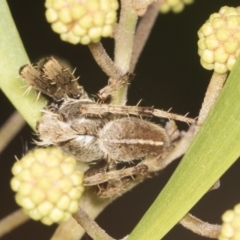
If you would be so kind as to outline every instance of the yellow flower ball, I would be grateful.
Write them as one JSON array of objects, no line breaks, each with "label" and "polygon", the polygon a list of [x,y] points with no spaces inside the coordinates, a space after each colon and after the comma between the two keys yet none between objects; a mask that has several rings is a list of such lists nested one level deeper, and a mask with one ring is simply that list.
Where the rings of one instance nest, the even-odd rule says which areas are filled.
[{"label": "yellow flower ball", "polygon": [[184,10],[185,5],[193,4],[194,0],[161,0],[160,3],[160,8],[159,8],[161,13],[169,13],[167,12],[171,11],[175,13],[179,13]]},{"label": "yellow flower ball", "polygon": [[233,210],[227,210],[222,216],[223,223],[222,226],[220,236],[217,238],[220,240],[236,240],[240,239],[240,204],[237,204],[234,208]]},{"label": "yellow flower ball", "polygon": [[59,223],[68,220],[78,209],[79,200],[84,190],[83,184],[83,173],[76,169],[76,160],[71,156],[64,153],[60,150],[56,148],[46,148],[48,149],[39,148],[30,152],[12,166],[12,172],[14,176],[11,181],[11,187],[16,193],[16,201],[23,209],[25,213],[35,220],[39,220],[48,225],[55,223]]},{"label": "yellow flower ball", "polygon": [[240,7],[234,8],[225,6],[220,9],[218,13],[211,14],[209,18],[198,31],[198,53],[200,57],[200,63],[204,68],[209,70],[213,70],[218,73],[226,73],[227,71],[231,71],[235,63],[240,50]]},{"label": "yellow flower ball", "polygon": [[90,43],[95,43],[100,41],[101,37],[108,37],[112,35],[113,29],[117,19],[117,11],[119,6],[117,0],[87,0],[83,1],[71,0],[46,0],[45,5],[47,9],[45,14],[47,21],[51,24],[53,31],[59,34],[61,39],[71,43],[76,44],[80,43],[86,45]]}]

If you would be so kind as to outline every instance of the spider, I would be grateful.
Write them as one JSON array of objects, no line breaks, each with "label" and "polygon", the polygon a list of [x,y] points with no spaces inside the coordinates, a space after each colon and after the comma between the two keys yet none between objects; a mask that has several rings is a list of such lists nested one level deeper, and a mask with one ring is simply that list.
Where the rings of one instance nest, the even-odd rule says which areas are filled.
[{"label": "spider", "polygon": [[179,137],[175,130],[162,127],[140,117],[147,116],[153,116],[170,118],[193,123],[192,119],[152,108],[135,106],[118,106],[105,103],[117,89],[126,84],[133,78],[133,74],[128,73],[123,76],[119,81],[111,83],[97,93],[98,100],[103,103],[97,102],[86,93],[83,87],[78,84],[78,79],[68,69],[63,67],[55,58],[51,57],[40,60],[39,64],[31,65],[27,64],[20,68],[19,74],[29,85],[50,98],[51,102],[42,112],[42,119],[38,122],[37,127],[39,138],[38,145],[43,146],[53,145],[59,147],[64,151],[74,155],[78,161],[89,164],[90,168],[85,174],[84,182],[85,186],[100,186],[98,194],[103,197],[110,197],[115,195],[119,191],[118,189],[132,181],[132,175],[141,180],[148,176],[148,166],[142,163],[142,160],[150,157],[154,158],[169,151],[175,139]]}]

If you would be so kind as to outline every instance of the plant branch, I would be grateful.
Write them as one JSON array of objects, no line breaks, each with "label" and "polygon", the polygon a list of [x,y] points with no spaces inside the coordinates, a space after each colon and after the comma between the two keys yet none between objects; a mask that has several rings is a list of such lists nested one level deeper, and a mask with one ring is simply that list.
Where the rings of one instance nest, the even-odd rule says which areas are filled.
[{"label": "plant branch", "polygon": [[200,111],[197,124],[200,126],[202,125],[206,118],[209,112],[212,108],[218,97],[222,89],[227,77],[227,74],[221,74],[214,72],[213,73],[213,74],[207,89],[203,103]]},{"label": "plant branch", "polygon": [[73,216],[78,223],[83,227],[88,234],[90,236],[94,239],[99,240],[115,240],[109,236],[103,229],[101,229],[95,221],[89,217],[87,213],[80,207],[77,213],[73,214]]},{"label": "plant branch", "polygon": [[[96,194],[92,189],[87,189],[83,194],[83,195],[80,200],[80,207],[85,210],[92,219],[94,219],[104,210],[107,205],[111,203],[114,199],[105,199],[99,198]],[[75,220],[76,219],[71,219],[71,220],[61,224],[56,230],[54,234],[51,238],[51,240],[79,240],[84,235],[85,231]]]},{"label": "plant branch", "polygon": [[89,49],[93,56],[95,60],[104,72],[110,77],[117,80],[120,79],[123,74],[119,68],[115,66],[114,62],[111,59],[104,49],[102,44],[100,42],[98,43],[92,43],[88,45]]},{"label": "plant branch", "polygon": [[0,140],[1,138],[0,145],[0,153],[3,151],[8,144],[22,128],[25,124],[25,122],[21,115],[16,111],[7,119],[7,120],[4,124],[0,129]]},{"label": "plant branch", "polygon": [[0,238],[6,234],[10,232],[17,227],[24,223],[30,219],[28,216],[23,213],[22,209],[20,209],[10,214],[6,217],[2,219],[1,218],[0,225]]},{"label": "plant branch", "polygon": [[134,39],[132,57],[130,65],[130,72],[134,72],[136,65],[144,47],[148,39],[155,22],[159,14],[159,1],[156,1],[148,7],[147,11],[141,19],[137,28]]},{"label": "plant branch", "polygon": [[[128,72],[130,68],[130,63],[132,55],[133,43],[134,35],[137,22],[138,18],[137,14],[133,8],[132,7],[131,1],[127,0],[122,0],[121,3],[121,8],[119,24],[116,26],[116,30],[114,34],[115,42],[115,54],[114,52],[115,57],[114,61],[116,65],[122,72],[124,74]],[[127,85],[125,85],[117,91],[116,95],[114,96],[112,100],[112,104],[121,105],[125,105],[126,101],[127,89]]]},{"label": "plant branch", "polygon": [[216,239],[219,237],[221,229],[221,225],[213,224],[208,223],[201,220],[192,215],[193,214],[188,213],[181,219],[179,223],[184,227],[201,236],[210,238],[215,239]]}]

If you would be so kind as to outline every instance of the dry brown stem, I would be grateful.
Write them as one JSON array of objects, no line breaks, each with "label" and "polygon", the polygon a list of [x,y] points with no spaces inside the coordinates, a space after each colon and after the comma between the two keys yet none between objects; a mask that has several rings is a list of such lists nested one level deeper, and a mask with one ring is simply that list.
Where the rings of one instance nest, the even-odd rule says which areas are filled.
[{"label": "dry brown stem", "polygon": [[158,17],[159,11],[159,3],[160,2],[156,1],[148,7],[147,11],[141,19],[139,23],[134,37],[133,50],[132,57],[130,65],[130,72],[134,72],[136,65],[141,54],[143,49],[145,46],[150,34],[155,22],[157,17]]},{"label": "dry brown stem", "polygon": [[100,42],[98,43],[92,43],[88,45],[89,48],[95,60],[101,68],[107,75],[108,76],[114,79],[120,79],[123,74],[121,71],[114,63],[106,52],[101,43]]},{"label": "dry brown stem", "polygon": [[0,153],[2,152],[11,140],[15,137],[17,133],[21,130],[25,123],[25,121],[19,113],[20,112],[15,111],[7,120],[4,125],[0,128]]},{"label": "dry brown stem", "polygon": [[1,237],[10,232],[17,227],[24,223],[30,219],[28,216],[23,213],[22,209],[20,209],[10,214],[6,217],[2,219],[1,218],[0,225],[0,237]]},{"label": "dry brown stem", "polygon": [[94,220],[90,218],[88,214],[80,207],[77,213],[73,214],[73,216],[78,223],[85,229],[89,236],[90,236],[94,239],[99,240],[115,240],[109,236],[103,229],[98,226],[98,225]]},{"label": "dry brown stem", "polygon": [[214,72],[211,79],[207,89],[203,103],[199,114],[197,125],[201,126],[205,120],[209,112],[212,108],[218,97],[222,89],[227,77],[227,73],[223,74],[221,74]]},{"label": "dry brown stem", "polygon": [[184,216],[184,217],[180,222],[181,225],[195,233],[201,236],[207,237],[209,238],[216,239],[219,237],[221,228],[221,225],[206,223],[208,222],[204,222],[189,213],[188,214]]}]

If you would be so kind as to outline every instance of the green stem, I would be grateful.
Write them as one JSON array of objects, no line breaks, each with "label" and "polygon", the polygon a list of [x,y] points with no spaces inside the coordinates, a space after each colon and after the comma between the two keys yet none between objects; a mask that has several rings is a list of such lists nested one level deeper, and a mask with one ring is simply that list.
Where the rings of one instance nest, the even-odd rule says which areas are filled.
[{"label": "green stem", "polygon": [[4,0],[0,0],[0,41],[0,55],[1,59],[0,64],[0,86],[2,90],[7,97],[21,114],[31,127],[35,130],[36,123],[40,116],[40,111],[46,103],[46,101],[42,99],[36,101],[37,95],[35,91],[32,91],[23,97],[24,93],[27,89],[26,84],[19,78],[18,73],[20,67],[28,62],[29,62],[28,58],[13,20],[6,1]]},{"label": "green stem", "polygon": [[[129,71],[130,67],[130,63],[132,55],[133,43],[135,30],[138,18],[138,17],[135,11],[132,7],[131,1],[127,0],[122,0],[121,2],[121,6],[120,21],[117,27],[116,32],[114,37],[115,39],[115,57],[114,61],[116,65],[123,73],[127,73]],[[126,102],[127,89],[128,85],[125,85],[117,91],[116,95],[113,97],[112,104],[119,105],[124,105]]]},{"label": "green stem", "polygon": [[156,240],[162,239],[165,234],[177,223],[182,219],[184,215],[188,212],[227,170],[236,160],[240,154],[240,107],[239,103],[240,89],[240,57],[236,63],[220,95],[194,140],[185,156],[167,184],[148,211],[129,237],[128,240],[143,240],[147,239]]}]

